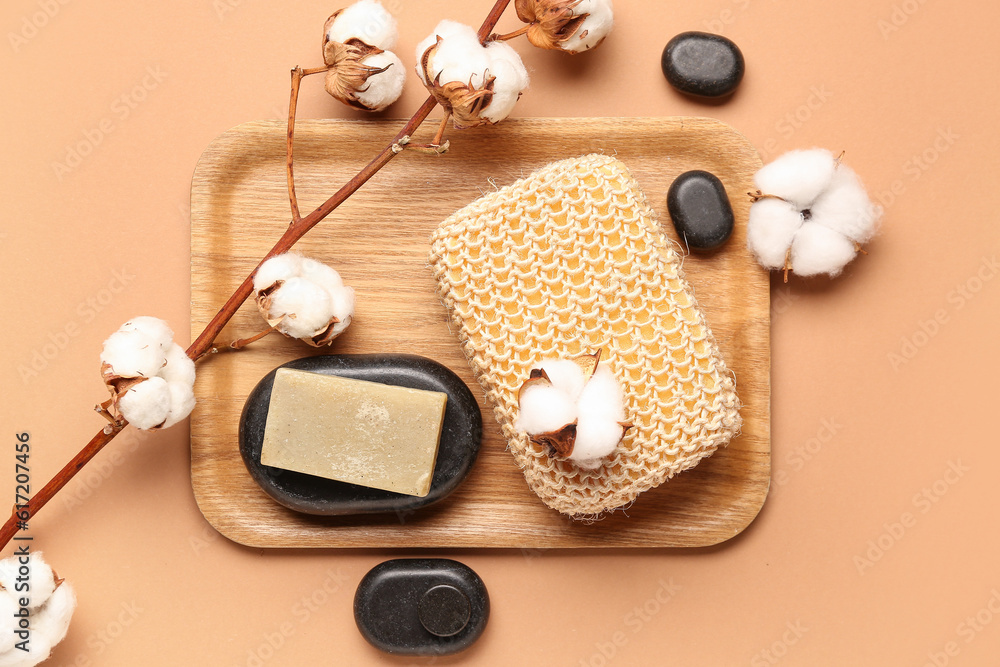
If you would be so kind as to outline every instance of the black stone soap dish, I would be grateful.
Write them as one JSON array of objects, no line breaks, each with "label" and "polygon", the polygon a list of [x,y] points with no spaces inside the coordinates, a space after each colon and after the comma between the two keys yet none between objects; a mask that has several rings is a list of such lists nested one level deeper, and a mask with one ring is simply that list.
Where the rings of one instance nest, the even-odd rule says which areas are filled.
[{"label": "black stone soap dish", "polygon": [[479,453],[482,433],[482,418],[476,399],[463,381],[449,369],[432,360],[414,355],[377,354],[373,355],[325,355],[302,358],[285,364],[281,367],[397,386],[441,392],[448,396],[438,453],[430,490],[426,496],[419,497],[371,488],[262,465],[260,459],[272,388],[276,369],[263,378],[248,396],[240,419],[239,430],[240,453],[251,476],[269,496],[282,505],[298,512],[316,515],[347,515],[389,513],[415,510],[441,500],[457,488],[469,473]]},{"label": "black stone soap dish", "polygon": [[485,629],[490,613],[489,597],[483,580],[466,565],[450,559],[396,559],[381,563],[367,573],[358,586],[354,602],[354,616],[359,630],[366,640],[377,648],[388,653],[402,655],[449,655],[466,649],[480,637]]}]

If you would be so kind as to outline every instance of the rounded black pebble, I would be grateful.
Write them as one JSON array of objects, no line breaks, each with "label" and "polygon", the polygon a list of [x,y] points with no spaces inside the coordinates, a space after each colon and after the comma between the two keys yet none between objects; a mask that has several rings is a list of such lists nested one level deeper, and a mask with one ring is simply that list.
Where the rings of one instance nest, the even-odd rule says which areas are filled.
[{"label": "rounded black pebble", "polygon": [[366,640],[377,648],[388,653],[406,655],[446,655],[465,650],[482,635],[488,620],[490,609],[488,592],[481,578],[466,565],[450,559],[396,559],[381,563],[367,573],[358,586],[354,601],[354,615],[359,630]]},{"label": "rounded black pebble", "polygon": [[672,183],[667,196],[668,211],[678,235],[683,243],[694,250],[712,250],[722,245],[731,236],[734,226],[734,214],[725,188],[719,179],[709,172],[698,170],[684,172]]},{"label": "rounded black pebble", "polygon": [[443,392],[448,396],[438,453],[430,490],[427,496],[419,497],[371,488],[262,465],[260,457],[270,400],[276,369],[265,376],[251,392],[246,400],[239,424],[240,453],[249,473],[267,494],[284,506],[303,513],[318,515],[343,515],[410,512],[441,500],[457,488],[469,473],[478,456],[482,433],[482,417],[475,397],[463,381],[448,368],[432,360],[414,355],[375,354],[371,355],[323,355],[302,358],[285,364],[281,367],[411,388]]},{"label": "rounded black pebble", "polygon": [[668,42],[662,54],[661,65],[664,76],[673,87],[686,94],[707,98],[721,98],[734,92],[744,76],[745,66],[744,57],[736,44],[723,36],[702,32],[693,31],[679,34]]}]

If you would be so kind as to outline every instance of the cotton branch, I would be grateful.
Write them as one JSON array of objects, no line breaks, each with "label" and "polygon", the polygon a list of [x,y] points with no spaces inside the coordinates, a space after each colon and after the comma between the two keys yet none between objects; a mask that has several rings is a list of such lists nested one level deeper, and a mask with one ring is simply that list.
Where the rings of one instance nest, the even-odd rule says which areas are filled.
[{"label": "cotton branch", "polygon": [[[330,214],[399,153],[392,149],[412,135],[426,119],[437,104],[432,95],[420,107],[386,147],[353,178],[319,207],[304,217],[297,216],[297,205],[293,203],[293,220],[273,247],[241,284],[186,351],[188,357],[197,361],[210,351],[216,338],[253,291],[253,275],[261,263],[272,256],[286,252],[313,227]],[[18,531],[18,521],[28,521],[90,461],[95,455],[124,429],[128,423],[123,419],[116,423],[106,425],[41,489],[18,511],[23,516],[27,511],[27,518],[21,518],[13,513],[0,529],[0,548],[6,546]],[[511,0],[497,0],[478,32],[480,41],[485,42]],[[290,196],[294,190],[289,180]],[[291,180],[291,168],[289,164],[289,177]]]}]

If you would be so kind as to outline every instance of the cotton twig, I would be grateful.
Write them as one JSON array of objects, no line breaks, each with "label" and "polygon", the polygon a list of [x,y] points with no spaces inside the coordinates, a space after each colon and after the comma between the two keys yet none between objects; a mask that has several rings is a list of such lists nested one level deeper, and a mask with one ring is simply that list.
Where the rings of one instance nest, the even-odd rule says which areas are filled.
[{"label": "cotton twig", "polygon": [[[405,136],[411,136],[426,119],[437,104],[433,96],[429,96],[403,127],[382,151],[324,203],[307,216],[294,219],[271,249],[239,286],[186,351],[188,357],[197,361],[212,349],[213,342],[253,291],[253,275],[261,263],[272,256],[286,252],[311,229],[345,201],[395,156],[393,146]],[[29,520],[84,467],[91,459],[123,430],[128,421],[122,420],[104,426],[74,457],[18,511],[23,515],[26,511]],[[481,42],[486,40],[511,0],[497,0],[477,33]],[[7,545],[19,529],[18,522],[27,520],[12,514],[0,529],[0,549]]]}]

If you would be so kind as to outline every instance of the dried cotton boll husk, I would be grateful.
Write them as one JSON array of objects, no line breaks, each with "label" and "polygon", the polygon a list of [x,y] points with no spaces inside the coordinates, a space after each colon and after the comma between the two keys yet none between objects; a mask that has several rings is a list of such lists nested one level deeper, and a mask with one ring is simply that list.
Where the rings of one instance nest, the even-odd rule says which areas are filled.
[{"label": "dried cotton boll husk", "polygon": [[796,235],[791,247],[791,269],[798,275],[806,277],[824,274],[834,277],[840,274],[842,270],[856,255],[856,248],[854,242],[837,232],[819,224],[814,223],[803,225]]},{"label": "dried cotton boll husk", "polygon": [[433,33],[418,44],[416,51],[417,59],[417,73],[429,91],[448,113],[452,113],[454,128],[461,129],[496,123],[508,116],[521,92],[528,86],[528,75],[517,53],[508,44],[492,43],[485,48],[480,42],[476,31],[469,26],[446,20],[438,24]]},{"label": "dried cotton boll husk", "polygon": [[[396,101],[401,93],[405,74],[401,74],[403,65],[394,54],[368,45],[355,38],[345,43],[328,41],[324,49],[324,60],[330,68],[326,75],[325,88],[329,94],[344,103],[357,109],[369,111],[380,111]],[[378,104],[369,104],[372,100]]]},{"label": "dried cotton boll husk", "polygon": [[154,377],[135,384],[119,396],[117,406],[123,417],[137,428],[147,430],[160,426],[166,419],[170,410],[171,400],[168,383],[162,377]]},{"label": "dried cotton boll husk", "polygon": [[18,591],[16,587],[19,574],[20,563],[17,558],[10,558],[0,561],[0,586],[9,593],[17,598],[28,598],[28,609],[36,609],[47,601],[57,587],[56,578],[51,568],[45,561],[41,552],[32,552],[29,556],[27,565],[30,569],[30,586],[28,591]]},{"label": "dried cotton boll husk", "polygon": [[345,43],[350,39],[358,39],[373,47],[383,50],[390,50],[394,48],[398,39],[397,20],[376,0],[360,0],[355,3],[334,13],[327,21],[325,32],[326,41]]},{"label": "dried cotton boll husk", "polygon": [[818,149],[794,150],[784,154],[757,171],[754,177],[755,184],[762,193],[783,199],[801,210],[809,208],[822,192],[829,187],[837,167],[837,160],[829,150]]},{"label": "dried cotton boll husk", "polygon": [[756,202],[751,206],[747,228],[747,241],[748,247],[762,266],[771,270],[778,270],[784,267],[788,251],[797,232],[803,223],[802,214],[791,204],[780,199],[766,198]]},{"label": "dried cotton boll husk", "polygon": [[164,353],[159,342],[154,338],[138,330],[118,330],[105,340],[100,358],[103,365],[102,372],[106,379],[117,377],[125,378],[152,377],[159,372],[165,361]]},{"label": "dried cotton boll husk", "polygon": [[379,2],[372,0],[362,0],[333,14],[327,21],[324,32],[323,49],[324,61],[329,68],[325,80],[325,87],[328,93],[345,104],[365,111],[381,111],[397,100],[401,94],[405,79],[405,73],[401,60],[389,50],[394,47],[398,37],[396,21]]},{"label": "dried cotton boll husk", "polygon": [[536,47],[565,51],[569,53],[578,53],[595,48],[606,38],[613,28],[614,20],[611,0],[515,0],[515,10],[522,21],[530,24],[527,34],[529,41]]}]

